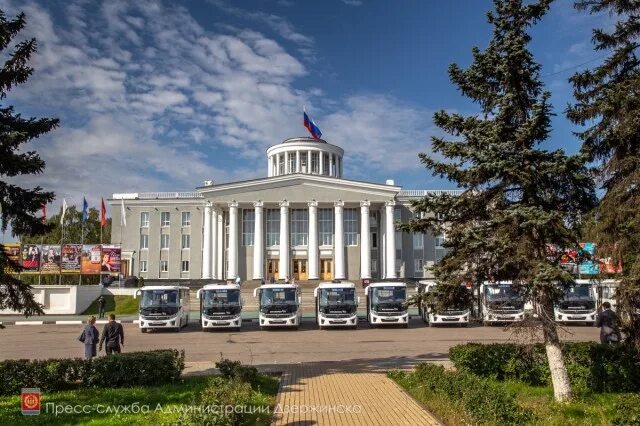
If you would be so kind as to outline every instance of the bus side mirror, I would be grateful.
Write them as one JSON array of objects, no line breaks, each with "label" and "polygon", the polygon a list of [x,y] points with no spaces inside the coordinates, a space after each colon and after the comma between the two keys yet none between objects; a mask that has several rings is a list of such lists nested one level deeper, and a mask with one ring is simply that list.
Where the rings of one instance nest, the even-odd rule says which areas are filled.
[{"label": "bus side mirror", "polygon": [[299,295],[298,300],[298,304],[302,304],[302,299]]},{"label": "bus side mirror", "polygon": [[198,289],[200,290],[197,290],[196,294],[196,298],[199,299],[200,299],[200,294],[202,289]]},{"label": "bus side mirror", "polygon": [[253,296],[254,298],[257,297],[258,289],[259,288],[255,288],[253,291]]},{"label": "bus side mirror", "polygon": [[133,298],[134,297],[135,300],[141,293],[140,289],[139,291],[138,289],[134,294]]},{"label": "bus side mirror", "polygon": [[360,305],[360,296],[358,296],[357,299],[357,305]]},{"label": "bus side mirror", "polygon": [[369,287],[367,286],[365,289],[365,295],[368,296],[369,291]]},{"label": "bus side mirror", "polygon": [[314,297],[317,297],[318,295],[318,290],[316,287],[314,290]]}]

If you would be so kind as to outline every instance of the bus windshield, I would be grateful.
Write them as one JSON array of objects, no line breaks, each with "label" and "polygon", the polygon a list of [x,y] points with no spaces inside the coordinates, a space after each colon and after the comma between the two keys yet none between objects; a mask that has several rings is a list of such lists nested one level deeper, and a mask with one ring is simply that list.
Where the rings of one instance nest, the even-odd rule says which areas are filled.
[{"label": "bus windshield", "polygon": [[238,305],[240,298],[240,289],[210,289],[208,290],[204,290],[203,306],[207,308],[224,305]]},{"label": "bus windshield", "polygon": [[378,305],[376,304],[393,303],[402,303],[406,302],[406,287],[389,286],[391,287],[371,287],[372,295],[372,303]]},{"label": "bus windshield", "polygon": [[321,288],[319,291],[319,304],[321,307],[337,305],[351,305],[355,304],[355,288]]},{"label": "bus windshield", "polygon": [[488,301],[499,301],[516,300],[520,300],[521,298],[520,294],[514,289],[512,285],[508,284],[497,284],[493,285],[485,285],[485,295]]},{"label": "bus windshield", "polygon": [[267,288],[261,290],[261,294],[260,301],[261,306],[280,305],[293,305],[297,304],[296,295],[297,297],[297,292],[295,288]]},{"label": "bus windshield", "polygon": [[577,284],[570,287],[566,290],[565,295],[565,300],[590,300],[594,298],[591,292],[591,288],[592,288],[590,284]]},{"label": "bus windshield", "polygon": [[179,307],[179,291],[174,289],[169,290],[159,289],[157,290],[146,290],[142,291],[142,299],[140,304],[141,308],[156,307]]}]

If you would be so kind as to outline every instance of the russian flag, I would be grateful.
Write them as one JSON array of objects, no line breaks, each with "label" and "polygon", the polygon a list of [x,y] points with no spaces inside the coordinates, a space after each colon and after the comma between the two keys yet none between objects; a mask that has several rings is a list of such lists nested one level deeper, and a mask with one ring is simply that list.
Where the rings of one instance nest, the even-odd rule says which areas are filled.
[{"label": "russian flag", "polygon": [[309,131],[313,138],[320,140],[322,135],[321,131],[320,130],[317,126],[306,113],[306,111],[303,111],[304,117],[304,127]]}]

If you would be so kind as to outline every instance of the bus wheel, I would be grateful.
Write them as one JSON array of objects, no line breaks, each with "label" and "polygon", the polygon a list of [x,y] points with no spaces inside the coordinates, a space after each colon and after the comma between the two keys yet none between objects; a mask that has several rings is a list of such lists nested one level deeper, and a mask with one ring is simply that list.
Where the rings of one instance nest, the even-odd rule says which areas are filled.
[{"label": "bus wheel", "polygon": [[409,328],[409,324],[407,323],[403,325],[403,328],[408,329]]},{"label": "bus wheel", "polygon": [[147,333],[148,330],[145,328],[140,328],[141,333]]}]

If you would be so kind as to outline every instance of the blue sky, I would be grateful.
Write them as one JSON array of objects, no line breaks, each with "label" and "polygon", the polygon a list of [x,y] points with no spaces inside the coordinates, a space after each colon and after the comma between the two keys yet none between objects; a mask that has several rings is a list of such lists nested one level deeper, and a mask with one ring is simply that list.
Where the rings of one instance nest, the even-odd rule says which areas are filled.
[{"label": "blue sky", "polygon": [[[39,184],[72,204],[80,204],[84,194],[94,207],[100,198],[123,192],[191,190],[206,179],[222,182],[266,176],[265,149],[285,138],[307,134],[301,123],[303,104],[328,141],[345,148],[345,178],[382,182],[390,177],[407,189],[452,188],[451,183],[434,178],[419,164],[417,153],[429,150],[429,137],[440,132],[432,124],[433,111],[444,109],[473,114],[477,110],[447,79],[448,64],[469,65],[472,46],[485,47],[492,33],[484,15],[492,6],[492,1],[470,0],[434,1],[337,0],[313,1],[274,0],[129,2],[0,0],[0,8],[10,15],[25,11],[29,25],[21,36],[36,36],[40,47],[32,63],[37,70],[27,84],[11,92],[6,101],[25,115],[60,116],[62,127],[33,144],[48,163],[45,174],[17,181],[25,185]],[[545,20],[533,29],[532,49],[543,66],[543,74],[557,114],[549,147],[575,152],[579,145],[562,113],[572,96],[567,78],[585,62],[595,66],[602,54],[593,51],[590,41],[593,26],[611,26],[610,16],[589,16],[572,8],[573,1],[557,0]]]}]

